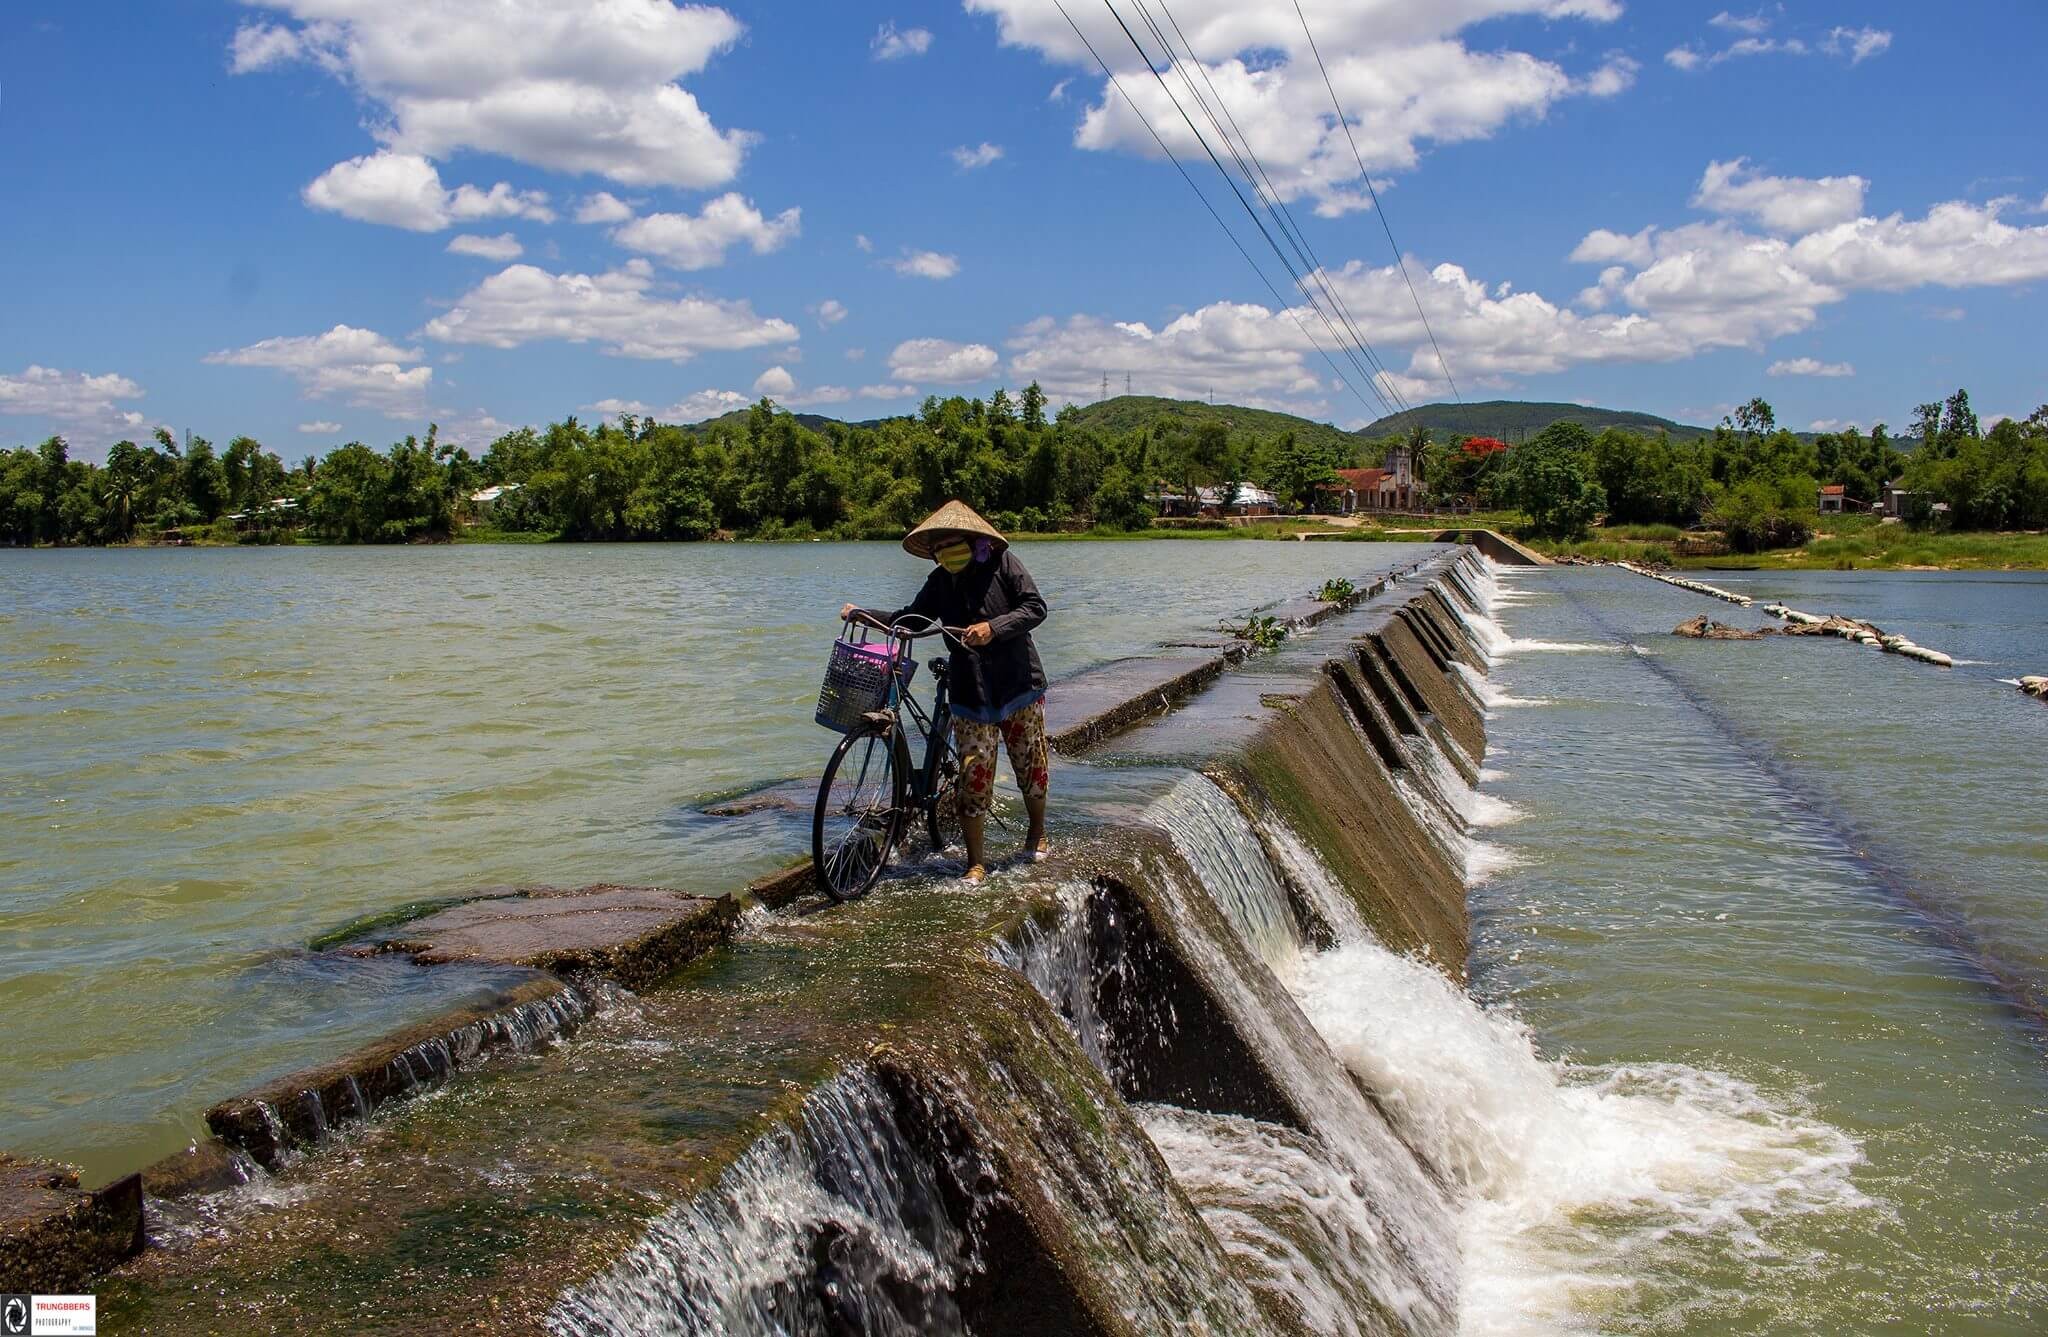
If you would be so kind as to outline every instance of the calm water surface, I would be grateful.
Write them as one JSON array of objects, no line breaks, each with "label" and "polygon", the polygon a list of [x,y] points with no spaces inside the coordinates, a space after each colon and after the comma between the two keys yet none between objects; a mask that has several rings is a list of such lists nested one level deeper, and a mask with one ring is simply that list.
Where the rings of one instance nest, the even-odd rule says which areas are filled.
[{"label": "calm water surface", "polygon": [[1524,816],[1488,835],[1508,863],[1474,891],[1476,983],[1490,1001],[1515,1006],[1547,1048],[1599,1072],[1671,1062],[1752,1082],[1771,1108],[1821,1120],[1855,1139],[1852,1165],[1804,1168],[1813,1191],[1723,1201],[1718,1220],[1670,1218],[1668,1236],[1639,1232],[1611,1243],[1634,1284],[1581,1307],[1600,1330],[1678,1332],[2038,1333],[2048,1329],[2048,1055],[2040,1012],[2048,987],[2048,710],[1996,680],[2048,668],[2048,577],[1764,574],[1718,582],[1809,610],[1863,616],[1971,662],[1949,673],[1830,639],[1721,643],[1672,638],[1670,628],[1700,611],[1739,625],[1769,620],[1616,571],[1510,573],[1499,618],[1512,638],[1495,669],[1491,790]]},{"label": "calm water surface", "polygon": [[[906,603],[927,568],[889,545],[814,544],[15,552],[0,557],[0,986],[9,1069],[36,1079],[0,1083],[0,1148],[77,1159],[93,1174],[129,1169],[198,1133],[204,1105],[477,991],[477,973],[387,966],[339,975],[298,949],[313,935],[367,912],[497,884],[635,882],[724,891],[805,849],[808,829],[788,818],[717,820],[696,811],[708,798],[820,770],[833,739],[809,718],[840,603]],[[1217,620],[1418,554],[1392,545],[1160,541],[1044,544],[1020,549],[1055,610],[1037,640],[1051,675],[1213,631]]]}]

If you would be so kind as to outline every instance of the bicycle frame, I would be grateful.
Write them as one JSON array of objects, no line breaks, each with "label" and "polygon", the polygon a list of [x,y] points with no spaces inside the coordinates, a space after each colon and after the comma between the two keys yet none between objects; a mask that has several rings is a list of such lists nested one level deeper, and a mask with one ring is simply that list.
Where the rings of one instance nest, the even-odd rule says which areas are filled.
[{"label": "bicycle frame", "polygon": [[[909,777],[908,808],[920,811],[937,798],[931,782],[939,759],[951,746],[949,689],[945,674],[933,668],[934,694],[932,710],[928,715],[915,696],[906,691],[902,676],[892,674],[885,709],[896,725],[895,744],[902,773]],[[922,763],[912,768],[908,731],[903,725],[906,712],[925,742]],[[888,631],[890,653],[908,658],[918,637],[900,633],[893,626]]]}]

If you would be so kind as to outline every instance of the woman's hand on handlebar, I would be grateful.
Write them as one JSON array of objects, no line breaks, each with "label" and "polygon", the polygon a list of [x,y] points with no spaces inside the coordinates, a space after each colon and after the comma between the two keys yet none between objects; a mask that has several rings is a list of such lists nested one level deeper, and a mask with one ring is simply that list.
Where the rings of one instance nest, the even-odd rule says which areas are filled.
[{"label": "woman's hand on handlebar", "polygon": [[992,627],[988,621],[980,621],[961,630],[958,639],[965,645],[971,648],[979,648],[990,643],[993,638]]},{"label": "woman's hand on handlebar", "polygon": [[860,624],[886,631],[889,629],[888,624],[866,612],[858,606],[849,602],[843,605],[840,614],[842,621]]}]

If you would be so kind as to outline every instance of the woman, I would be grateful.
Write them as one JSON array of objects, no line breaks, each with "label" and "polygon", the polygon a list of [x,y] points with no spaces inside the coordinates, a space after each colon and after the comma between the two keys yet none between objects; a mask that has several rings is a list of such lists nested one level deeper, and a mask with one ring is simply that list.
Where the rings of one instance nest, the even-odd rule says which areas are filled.
[{"label": "woman", "polygon": [[959,792],[960,819],[968,856],[967,882],[978,885],[985,877],[984,847],[985,819],[992,803],[998,741],[1006,747],[1030,819],[1025,848],[1032,859],[1045,858],[1049,754],[1043,715],[1045,678],[1030,632],[1046,618],[1047,608],[1036,586],[1001,534],[965,503],[953,499],[905,536],[903,549],[937,564],[911,604],[890,614],[845,604],[842,619],[863,617],[886,624],[914,614],[962,629],[949,663],[953,740],[962,764]]}]

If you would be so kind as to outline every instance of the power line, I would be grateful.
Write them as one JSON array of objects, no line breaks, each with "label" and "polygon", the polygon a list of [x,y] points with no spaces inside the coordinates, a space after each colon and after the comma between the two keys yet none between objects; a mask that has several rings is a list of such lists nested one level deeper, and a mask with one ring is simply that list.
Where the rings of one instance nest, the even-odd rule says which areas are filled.
[{"label": "power line", "polygon": [[1332,101],[1340,125],[1351,148],[1375,211],[1382,223],[1398,266],[1455,398],[1462,404],[1462,399],[1406,267],[1405,260],[1392,232],[1390,222],[1364,164],[1326,66],[1323,61],[1299,0],[1293,0],[1297,14]]},{"label": "power line", "polygon": [[1390,414],[1396,409],[1385,388],[1357,362],[1357,354],[1340,333],[1306,281],[1296,272],[1269,229],[1223,166],[1214,149],[1196,126],[1112,0],[1104,0],[1105,6],[1183,120],[1244,210],[1335,341],[1370,382],[1377,397]]},{"label": "power line", "polygon": [[1273,296],[1277,307],[1287,311],[1305,337],[1330,366],[1339,381],[1366,408],[1372,407],[1345,376],[1330,354],[1307,328],[1213,205],[1178,158],[1167,145],[1136,102],[1123,87],[1120,80],[1068,12],[1061,0],[1054,0],[1055,6],[1123,99],[1151,135],[1156,143],[1234,246]]},{"label": "power line", "polygon": [[1146,0],[1135,0],[1154,35],[1165,48],[1178,73],[1237,164],[1242,175],[1291,244],[1305,271],[1314,277],[1324,296],[1376,373],[1397,408],[1406,412],[1410,407],[1342,297],[1329,280],[1327,270],[1281,196],[1246,135],[1211,78],[1206,64],[1192,51],[1192,46],[1165,0],[1158,0],[1159,8],[1178,37],[1190,63],[1195,64],[1217,107],[1231,127],[1227,131],[1189,76],[1172,43],[1151,16]]}]

